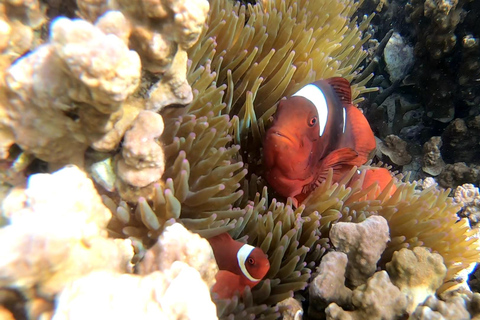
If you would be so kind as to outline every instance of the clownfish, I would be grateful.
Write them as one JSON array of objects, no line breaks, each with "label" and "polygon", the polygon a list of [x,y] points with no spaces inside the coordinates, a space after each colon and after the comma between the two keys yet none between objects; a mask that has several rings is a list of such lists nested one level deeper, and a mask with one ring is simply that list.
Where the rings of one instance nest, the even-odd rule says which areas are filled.
[{"label": "clownfish", "polygon": [[246,286],[252,288],[260,282],[267,273],[270,267],[269,261],[267,255],[259,248],[233,240],[231,236],[227,233],[223,233],[208,240],[212,248],[219,270],[216,276],[216,282],[212,289],[214,293],[218,294],[218,298],[223,299],[231,299],[236,291],[242,294]]},{"label": "clownfish", "polygon": [[[372,185],[373,183],[377,183],[377,189],[371,194],[374,198],[378,197],[385,189],[388,185],[393,179],[392,175],[388,169],[381,167],[369,167],[366,171],[361,188],[365,189]],[[355,182],[361,177],[361,171],[358,170],[354,175],[350,181],[348,186],[351,186]],[[388,196],[392,196],[396,192],[397,188],[393,183],[388,192]]]},{"label": "clownfish", "polygon": [[360,110],[352,104],[350,83],[345,79],[340,77],[335,77],[306,85],[290,97],[280,101],[274,114],[272,126],[267,130],[263,146],[263,160],[265,167],[265,177],[267,181],[280,195],[293,198],[295,206],[302,202],[326,177],[330,168],[333,168],[333,182],[337,181],[354,166],[359,166],[365,163],[376,146],[374,135],[366,119]]}]

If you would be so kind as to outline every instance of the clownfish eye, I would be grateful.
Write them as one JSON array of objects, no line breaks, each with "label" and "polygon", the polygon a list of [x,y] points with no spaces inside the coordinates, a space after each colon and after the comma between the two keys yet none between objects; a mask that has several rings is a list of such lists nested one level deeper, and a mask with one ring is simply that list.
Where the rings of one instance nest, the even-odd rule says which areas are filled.
[{"label": "clownfish eye", "polygon": [[251,258],[247,258],[249,259],[247,260],[249,264],[254,265],[255,264],[255,260],[254,259],[250,257]]},{"label": "clownfish eye", "polygon": [[312,117],[309,121],[308,125],[311,127],[313,127],[317,122],[317,117],[315,116],[316,117]]}]

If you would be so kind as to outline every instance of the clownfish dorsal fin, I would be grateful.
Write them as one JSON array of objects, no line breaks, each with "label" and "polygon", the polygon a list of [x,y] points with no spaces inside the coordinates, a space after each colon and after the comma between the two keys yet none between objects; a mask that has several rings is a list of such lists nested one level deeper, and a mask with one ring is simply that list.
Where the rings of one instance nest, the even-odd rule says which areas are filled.
[{"label": "clownfish dorsal fin", "polygon": [[352,104],[351,89],[350,83],[345,78],[341,77],[333,77],[325,80],[332,88],[338,96],[344,107],[346,107]]}]

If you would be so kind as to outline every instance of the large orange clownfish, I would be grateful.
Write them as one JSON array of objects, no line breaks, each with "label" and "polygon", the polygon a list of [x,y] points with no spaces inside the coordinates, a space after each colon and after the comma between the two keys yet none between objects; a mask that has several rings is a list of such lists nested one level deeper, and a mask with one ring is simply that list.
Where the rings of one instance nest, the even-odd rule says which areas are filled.
[{"label": "large orange clownfish", "polygon": [[252,288],[260,282],[267,273],[270,267],[268,258],[264,252],[259,248],[233,240],[227,232],[208,239],[212,248],[218,266],[220,270],[216,276],[216,283],[211,291],[217,294],[220,299],[228,299],[232,297],[237,290],[241,295],[247,285]]},{"label": "large orange clownfish", "polygon": [[292,96],[280,101],[273,119],[273,125],[267,130],[263,148],[266,180],[278,193],[286,197],[292,197],[298,206],[326,177],[330,168],[333,168],[333,181],[338,181],[354,166],[362,166],[368,159],[370,154],[376,147],[375,139],[368,122],[360,110],[352,104],[350,84],[346,79],[339,77],[324,80],[320,80],[305,86]]}]

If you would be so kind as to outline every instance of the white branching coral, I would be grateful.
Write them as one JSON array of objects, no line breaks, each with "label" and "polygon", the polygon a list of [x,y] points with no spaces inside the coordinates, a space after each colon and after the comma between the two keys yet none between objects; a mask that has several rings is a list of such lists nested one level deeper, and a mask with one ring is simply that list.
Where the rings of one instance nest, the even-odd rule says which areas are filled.
[{"label": "white branching coral", "polygon": [[57,300],[58,304],[53,320],[69,319],[104,318],[182,319],[217,319],[215,306],[210,298],[209,289],[215,282],[215,275],[218,270],[211,247],[208,242],[197,234],[191,233],[178,223],[166,227],[164,232],[155,245],[147,251],[141,262],[137,265],[139,275],[123,274],[116,272],[100,271],[92,273],[71,283],[62,291]]},{"label": "white branching coral", "polygon": [[106,319],[217,319],[215,306],[210,299],[209,289],[195,269],[182,262],[177,261],[172,266],[170,274],[166,275],[158,271],[145,276],[125,274],[119,274],[103,271],[94,272],[69,284],[58,298],[58,304],[53,319],[54,320]]},{"label": "white branching coral", "polygon": [[187,63],[187,55],[186,50],[192,47],[197,41],[202,31],[209,9],[209,2],[205,0],[178,0],[174,1],[148,0],[135,1],[121,0],[107,1],[77,0],[81,16],[93,22],[102,14],[108,10],[119,10],[124,14],[131,29],[129,37],[129,44],[141,57],[143,68],[153,73],[161,75],[161,79],[150,88],[148,95],[147,108],[157,111],[170,104],[189,104],[193,98],[191,87],[186,79]]},{"label": "white branching coral", "polygon": [[163,132],[164,128],[163,120],[160,114],[147,110],[143,110],[138,115],[131,127],[125,134],[122,146],[122,152],[117,161],[117,189],[123,199],[127,201],[136,201],[140,195],[150,199],[153,198],[155,190],[153,183],[158,182],[161,178],[164,172],[165,164],[165,158],[163,150],[158,140]]},{"label": "white branching coral", "polygon": [[454,201],[462,206],[460,213],[460,215],[468,218],[472,227],[476,227],[480,221],[480,193],[478,188],[471,184],[463,184],[462,186],[458,186],[455,191],[454,197]]},{"label": "white branching coral", "polygon": [[0,287],[18,289],[27,297],[41,296],[51,300],[58,293],[71,281],[96,270],[108,270],[122,273],[131,271],[130,261],[133,256],[133,248],[130,240],[107,238],[106,226],[111,217],[111,213],[103,204],[90,179],[76,167],[67,167],[52,174],[38,174],[30,176],[27,189],[13,191],[4,202],[2,208],[10,224],[0,229],[0,238],[2,242],[9,245],[0,246]]},{"label": "white branching coral", "polygon": [[430,252],[427,248],[421,247],[416,247],[411,250],[405,248],[395,252],[393,255],[392,261],[386,264],[386,267],[392,282],[407,296],[407,312],[412,313],[419,304],[424,302],[428,296],[434,296],[436,291],[442,284],[446,274],[447,270],[443,262],[443,258],[439,254]]},{"label": "white branching coral", "polygon": [[124,106],[125,99],[137,88],[140,81],[140,60],[137,54],[129,49],[121,39],[114,35],[105,33],[98,28],[85,21],[59,18],[52,24],[50,42],[39,47],[30,54],[22,58],[9,68],[6,74],[7,94],[8,100],[1,104],[8,115],[8,126],[14,134],[16,143],[24,150],[47,162],[60,164],[67,163],[83,164],[84,151],[89,146],[102,151],[113,149],[119,142],[128,125],[137,112],[135,107],[130,105]]}]

